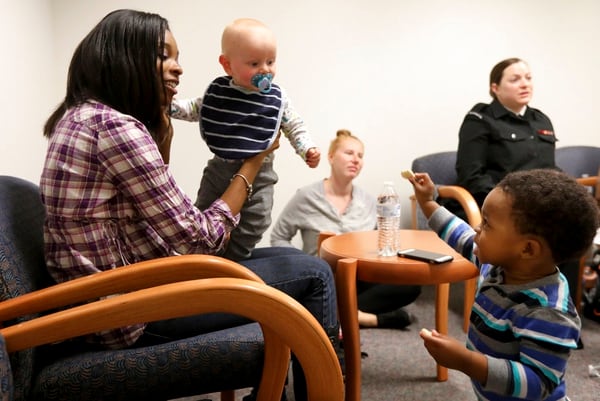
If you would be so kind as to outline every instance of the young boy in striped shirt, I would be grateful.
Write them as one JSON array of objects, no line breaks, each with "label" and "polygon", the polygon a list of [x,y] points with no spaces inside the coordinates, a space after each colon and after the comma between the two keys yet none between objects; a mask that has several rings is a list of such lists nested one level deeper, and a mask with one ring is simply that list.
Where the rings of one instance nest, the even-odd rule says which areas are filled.
[{"label": "young boy in striped shirt", "polygon": [[466,346],[457,340],[423,328],[420,334],[428,351],[439,364],[461,371],[470,377],[478,400],[568,400],[564,378],[570,352],[577,347],[581,322],[570,296],[567,281],[556,266],[560,262],[577,259],[590,247],[599,223],[599,212],[596,202],[586,189],[569,176],[556,170],[538,169],[508,174],[488,195],[482,207],[482,222],[475,230],[435,202],[435,185],[426,173],[416,173],[410,180],[414,187],[416,197],[433,230],[450,245],[481,269],[478,288],[471,314]]}]

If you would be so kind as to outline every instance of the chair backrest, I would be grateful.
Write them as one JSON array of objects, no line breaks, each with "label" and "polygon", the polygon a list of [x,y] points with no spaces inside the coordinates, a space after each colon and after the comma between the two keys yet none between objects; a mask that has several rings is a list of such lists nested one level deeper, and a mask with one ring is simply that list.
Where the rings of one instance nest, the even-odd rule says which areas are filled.
[{"label": "chair backrest", "polygon": [[[457,151],[444,151],[428,154],[414,159],[410,168],[415,172],[424,172],[428,173],[436,185],[455,185],[457,181],[457,176],[455,167],[456,163]],[[413,197],[411,201],[412,217],[412,229],[428,229],[426,219]]]},{"label": "chair backrest", "polygon": [[452,185],[457,183],[457,176],[455,167],[457,151],[445,151],[443,152],[434,153],[422,156],[413,160],[411,168],[416,172],[427,172],[435,183],[438,185]]},{"label": "chair backrest", "polygon": [[[38,186],[28,181],[13,176],[0,176],[0,301],[10,299],[50,285],[52,281],[45,267],[43,243],[43,224],[45,213],[40,197]],[[26,399],[30,386],[33,368],[33,363],[35,350],[31,349],[20,352],[11,355],[11,364],[15,373],[14,379],[15,399]],[[35,316],[28,316],[6,323],[10,325],[31,319]]]},{"label": "chair backrest", "polygon": [[45,267],[43,243],[43,223],[45,215],[44,207],[41,201],[38,186],[28,181],[19,178],[8,176],[0,176],[0,288],[0,301],[19,296],[50,285],[52,281]]},{"label": "chair backrest", "polygon": [[555,162],[558,167],[565,172],[576,178],[586,175],[591,176],[597,176],[600,166],[600,147],[588,146],[567,146],[556,148],[555,155]]}]

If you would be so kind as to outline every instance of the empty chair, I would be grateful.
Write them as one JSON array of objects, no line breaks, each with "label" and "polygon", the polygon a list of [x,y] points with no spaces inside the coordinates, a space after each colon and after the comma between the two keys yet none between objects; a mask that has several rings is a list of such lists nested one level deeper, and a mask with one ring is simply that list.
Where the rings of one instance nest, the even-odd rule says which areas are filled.
[{"label": "empty chair", "polygon": [[600,167],[600,147],[588,146],[566,146],[562,147],[556,148],[555,153],[555,163],[560,169],[576,178],[587,176],[596,176]]},{"label": "empty chair", "polygon": [[[430,176],[436,185],[455,185],[457,182],[457,176],[455,168],[457,151],[443,151],[422,156],[413,160],[411,168],[414,172],[427,172]],[[411,198],[412,228],[428,229],[427,222],[414,198]]]}]

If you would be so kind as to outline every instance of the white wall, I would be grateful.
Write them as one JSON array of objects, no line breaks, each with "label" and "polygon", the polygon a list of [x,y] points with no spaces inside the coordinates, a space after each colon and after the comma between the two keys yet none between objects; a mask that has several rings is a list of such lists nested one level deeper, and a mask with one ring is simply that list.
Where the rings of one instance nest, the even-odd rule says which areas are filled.
[{"label": "white wall", "polygon": [[[0,64],[0,75],[2,79],[3,94],[0,98],[0,173],[19,176],[37,182],[41,171],[47,141],[41,135],[44,122],[58,101],[61,92],[55,93],[53,80],[57,79],[53,66],[54,61],[51,5],[49,0],[23,1],[0,0],[0,35],[3,39],[4,58]],[[59,77],[64,88],[65,77]]]},{"label": "white wall", "polygon": [[[168,18],[179,45],[184,73],[179,91],[182,97],[198,96],[213,77],[222,72],[217,61],[222,27],[232,19],[243,16],[259,18],[272,27],[279,39],[277,82],[285,87],[324,152],[338,127],[349,128],[366,143],[366,165],[357,183],[376,195],[384,180],[393,179],[405,199],[410,193],[410,185],[399,178],[399,171],[409,166],[414,158],[427,153],[456,149],[458,129],[463,117],[474,103],[488,100],[488,72],[497,61],[514,55],[530,62],[536,87],[532,104],[550,115],[562,146],[578,144],[600,145],[595,118],[598,111],[597,94],[600,88],[600,2],[593,0],[508,0],[501,2],[493,0],[373,0],[305,0],[301,2],[225,0],[221,1],[165,0],[62,0],[11,2],[2,0],[1,32],[8,43],[9,60],[0,66],[8,89],[0,107],[5,128],[0,136],[0,174],[10,173],[37,181],[46,145],[41,136],[41,126],[57,102],[64,96],[66,71],[75,46],[99,19],[112,9],[128,7],[157,12]],[[176,178],[184,190],[194,199],[202,168],[209,156],[195,124],[175,122],[176,135],[171,162]],[[329,168],[325,158],[317,170],[309,170],[285,142],[277,152],[277,170],[280,176],[273,215],[275,219],[295,189],[328,175]],[[404,223],[408,226],[409,202],[404,203]]]}]

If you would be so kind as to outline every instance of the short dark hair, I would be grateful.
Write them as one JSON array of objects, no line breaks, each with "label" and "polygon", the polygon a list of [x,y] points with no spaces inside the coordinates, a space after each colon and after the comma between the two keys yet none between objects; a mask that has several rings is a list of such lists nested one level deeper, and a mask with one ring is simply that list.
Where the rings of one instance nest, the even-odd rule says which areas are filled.
[{"label": "short dark hair", "polygon": [[66,95],[64,100],[46,122],[43,135],[50,137],[56,124],[67,109],[90,100],[95,100],[105,104],[125,114],[131,115],[145,125],[151,133],[158,131],[161,123],[162,110],[161,99],[165,98],[162,76],[157,70],[157,61],[163,52],[165,32],[169,30],[168,21],[157,14],[124,9],[114,11],[105,16],[88,34],[80,43],[74,52],[69,66]]},{"label": "short dark hair", "polygon": [[522,234],[532,234],[544,238],[551,250],[553,258],[556,263],[578,259],[589,249],[600,223],[600,217],[597,202],[584,186],[577,183],[572,177],[561,171],[552,169],[535,169],[510,173],[501,180],[497,186],[512,198],[512,213],[516,229]]},{"label": "short dark hair", "polygon": [[490,88],[489,93],[492,98],[496,99],[496,95],[491,89],[491,85],[495,84],[499,85],[503,76],[504,70],[511,65],[520,62],[524,62],[521,58],[509,58],[501,61],[496,64],[492,69],[490,73],[489,82]]}]

